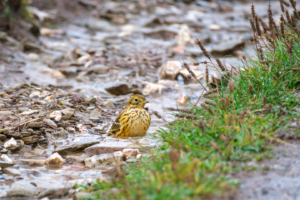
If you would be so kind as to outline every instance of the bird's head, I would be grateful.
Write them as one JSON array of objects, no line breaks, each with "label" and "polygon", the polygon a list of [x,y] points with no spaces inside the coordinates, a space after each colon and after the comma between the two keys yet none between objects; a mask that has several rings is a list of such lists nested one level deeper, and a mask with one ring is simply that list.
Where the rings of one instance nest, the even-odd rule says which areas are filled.
[{"label": "bird's head", "polygon": [[144,96],[136,94],[137,95],[132,95],[129,100],[127,104],[127,105],[131,105],[139,107],[144,108],[145,104],[149,102],[145,100],[147,99]]}]

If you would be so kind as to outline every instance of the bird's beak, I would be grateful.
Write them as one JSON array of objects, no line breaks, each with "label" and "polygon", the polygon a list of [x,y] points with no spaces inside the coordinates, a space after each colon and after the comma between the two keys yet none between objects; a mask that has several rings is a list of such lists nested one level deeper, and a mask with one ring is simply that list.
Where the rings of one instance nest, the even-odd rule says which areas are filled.
[{"label": "bird's beak", "polygon": [[142,101],[143,104],[150,103],[147,101]]}]

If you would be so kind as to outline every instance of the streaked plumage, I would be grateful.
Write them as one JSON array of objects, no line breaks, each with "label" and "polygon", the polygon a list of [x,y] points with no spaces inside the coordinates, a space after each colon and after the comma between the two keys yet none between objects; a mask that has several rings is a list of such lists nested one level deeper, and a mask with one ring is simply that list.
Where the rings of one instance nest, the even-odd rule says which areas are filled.
[{"label": "streaked plumage", "polygon": [[112,135],[114,137],[126,137],[145,136],[149,127],[151,122],[151,118],[149,113],[144,109],[145,104],[148,103],[145,99],[145,97],[141,95],[132,95],[129,100],[126,106],[125,107],[119,114],[109,131],[108,135]]}]

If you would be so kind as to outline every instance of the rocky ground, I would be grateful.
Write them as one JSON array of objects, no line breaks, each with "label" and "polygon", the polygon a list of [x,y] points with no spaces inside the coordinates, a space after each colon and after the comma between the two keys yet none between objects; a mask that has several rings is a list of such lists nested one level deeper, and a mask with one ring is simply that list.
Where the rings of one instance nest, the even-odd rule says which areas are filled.
[{"label": "rocky ground", "polygon": [[[229,67],[234,66],[238,67],[243,64],[233,57],[254,56],[253,48],[250,44],[250,34],[251,30],[248,20],[250,13],[250,2],[199,1],[188,3],[168,1],[113,1],[81,0],[69,2],[56,0],[54,4],[43,4],[33,1],[28,10],[31,18],[41,34],[38,38],[30,34],[13,31],[0,32],[0,125],[0,139],[1,157],[0,166],[3,171],[0,177],[0,197],[31,196],[38,194],[38,198],[71,198],[82,194],[76,193],[75,184],[89,184],[96,179],[105,180],[113,170],[114,164],[127,165],[132,162],[139,162],[140,156],[149,156],[147,149],[159,146],[157,129],[173,119],[171,114],[167,111],[167,107],[188,107],[188,102],[195,103],[202,91],[201,87],[182,65],[183,60],[192,68],[203,84],[206,82],[204,74],[207,66],[210,73],[209,79],[220,78],[221,74],[212,67],[201,63],[206,59],[199,47],[195,45],[195,39],[202,40],[209,53],[216,57],[222,57],[221,61]],[[131,94],[145,94],[150,102],[149,111],[152,115],[152,123],[147,136],[143,138],[115,139],[105,135],[113,121],[125,104]],[[265,2],[257,2],[256,7],[257,13],[266,13],[267,6]],[[32,23],[21,21],[21,27],[31,30]],[[274,10],[280,10],[278,2],[273,4]],[[158,118],[152,111],[158,112],[163,118]],[[274,12],[275,20],[281,17]],[[263,20],[268,16],[262,15]]]}]

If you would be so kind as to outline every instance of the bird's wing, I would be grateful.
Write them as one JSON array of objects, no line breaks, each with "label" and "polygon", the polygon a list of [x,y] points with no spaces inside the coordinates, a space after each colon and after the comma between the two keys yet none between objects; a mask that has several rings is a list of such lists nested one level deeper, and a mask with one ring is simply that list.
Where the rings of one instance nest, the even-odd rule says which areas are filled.
[{"label": "bird's wing", "polygon": [[120,120],[122,116],[127,110],[128,109],[123,109],[119,114],[111,127],[108,134],[107,134],[108,136],[113,135],[114,135],[120,131],[121,127]]}]

